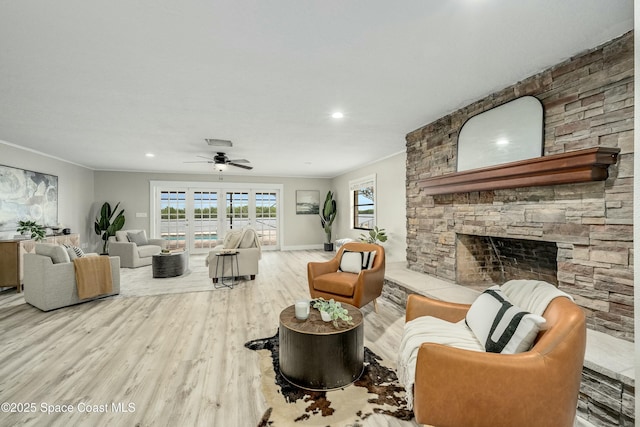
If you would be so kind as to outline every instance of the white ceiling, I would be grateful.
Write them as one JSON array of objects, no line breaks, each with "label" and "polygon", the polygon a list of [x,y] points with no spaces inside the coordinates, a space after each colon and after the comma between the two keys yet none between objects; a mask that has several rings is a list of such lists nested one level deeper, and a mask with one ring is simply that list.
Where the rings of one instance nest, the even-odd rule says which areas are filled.
[{"label": "white ceiling", "polygon": [[[249,172],[234,168],[229,174],[317,177],[331,177],[404,150],[406,133],[493,92],[633,29],[633,0],[341,0],[58,0],[0,0],[0,140],[100,170],[155,171],[200,173],[213,171],[211,164],[185,163],[216,151],[206,145],[204,138],[232,139],[234,146],[226,151],[230,158],[248,158],[255,169]],[[342,121],[330,117],[336,109],[345,112]]]}]

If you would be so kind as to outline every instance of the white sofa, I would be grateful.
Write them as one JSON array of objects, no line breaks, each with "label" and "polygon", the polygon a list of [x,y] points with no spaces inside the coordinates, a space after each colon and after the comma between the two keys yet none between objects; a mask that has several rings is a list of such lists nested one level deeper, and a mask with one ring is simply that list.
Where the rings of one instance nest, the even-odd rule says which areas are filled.
[{"label": "white sofa", "polygon": [[[74,264],[68,256],[64,259],[53,254],[49,256],[38,253],[26,253],[24,257],[24,298],[27,303],[43,311],[48,311],[120,293],[120,259],[116,257],[110,257],[112,280],[112,292],[108,294],[86,299],[79,299]],[[87,254],[87,256],[98,256],[95,254]],[[65,251],[62,246],[57,247]],[[38,244],[35,249],[38,252]]]},{"label": "white sofa", "polygon": [[[258,264],[261,257],[261,252],[260,241],[254,228],[243,228],[243,229],[230,231],[226,234],[222,245],[218,245],[211,251],[206,259],[206,264],[209,268],[209,276],[215,284],[221,277],[232,277],[231,267],[232,268],[231,262],[225,262],[223,272],[222,261],[217,269],[218,258],[216,254],[224,250],[236,250],[239,271],[232,276],[236,277],[249,276],[252,281],[258,273]],[[233,264],[233,273],[236,273],[235,269],[236,265],[234,259]]]},{"label": "white sofa", "polygon": [[116,235],[109,238],[108,250],[109,256],[116,256],[120,257],[120,266],[124,268],[135,268],[152,264],[152,256],[160,253],[162,249],[166,248],[168,242],[163,239],[147,239],[145,230],[120,230],[115,233]]}]

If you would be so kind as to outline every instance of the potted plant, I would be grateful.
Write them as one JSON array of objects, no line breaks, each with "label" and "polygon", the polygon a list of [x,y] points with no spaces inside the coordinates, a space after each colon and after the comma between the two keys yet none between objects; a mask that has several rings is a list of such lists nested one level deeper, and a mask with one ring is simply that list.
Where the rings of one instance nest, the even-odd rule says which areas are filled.
[{"label": "potted plant", "polygon": [[374,228],[370,230],[368,234],[360,234],[360,241],[366,243],[376,244],[386,242],[388,238],[384,229],[380,229],[375,225]]},{"label": "potted plant", "polygon": [[320,212],[321,224],[325,232],[326,240],[324,244],[324,251],[333,251],[333,244],[331,240],[331,228],[336,216],[336,202],[333,198],[333,193],[330,191],[328,191],[324,204],[323,208]]},{"label": "potted plant", "polygon": [[347,309],[341,306],[341,303],[333,300],[335,299],[326,300],[321,297],[312,301],[313,307],[319,310],[322,318],[325,322],[332,321],[335,328],[339,327],[338,322],[340,319],[349,325],[353,325],[352,318],[348,313]]},{"label": "potted plant", "polygon": [[96,220],[94,226],[95,234],[100,235],[103,242],[103,254],[107,253],[109,237],[114,236],[116,231],[121,230],[125,223],[124,208],[116,214],[119,204],[118,202],[113,210],[108,202],[105,202],[101,208],[100,215]]},{"label": "potted plant", "polygon": [[30,235],[30,238],[38,241],[42,241],[45,237],[45,226],[39,225],[34,221],[30,220],[22,220],[18,222],[19,225],[16,231],[24,235]]}]

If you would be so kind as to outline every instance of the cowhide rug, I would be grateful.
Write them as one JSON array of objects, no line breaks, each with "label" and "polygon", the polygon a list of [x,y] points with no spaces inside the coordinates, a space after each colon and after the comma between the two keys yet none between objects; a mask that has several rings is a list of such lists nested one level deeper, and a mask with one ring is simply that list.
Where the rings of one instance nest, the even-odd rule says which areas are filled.
[{"label": "cowhide rug", "polygon": [[381,364],[382,359],[365,346],[364,353],[364,370],[359,380],[343,389],[327,391],[312,391],[303,389],[291,384],[281,375],[279,367],[279,340],[277,332],[273,337],[254,340],[246,343],[245,347],[259,352],[262,377],[262,391],[270,407],[264,414],[259,426],[289,426],[293,425],[342,426],[363,426],[362,421],[375,414],[388,415],[407,422],[406,426],[413,426],[413,412],[407,409],[404,389],[398,382],[395,371]]}]

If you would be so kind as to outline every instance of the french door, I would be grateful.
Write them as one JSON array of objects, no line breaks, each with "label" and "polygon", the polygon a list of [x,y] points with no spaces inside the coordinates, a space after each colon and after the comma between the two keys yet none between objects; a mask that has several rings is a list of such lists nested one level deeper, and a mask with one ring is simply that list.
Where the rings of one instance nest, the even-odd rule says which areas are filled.
[{"label": "french door", "polygon": [[152,184],[152,235],[161,237],[167,240],[170,249],[187,249],[193,253],[206,252],[221,243],[227,231],[249,226],[256,229],[263,250],[279,249],[280,235],[280,226],[279,189],[267,190],[248,188],[171,188],[167,185],[156,185]]}]

